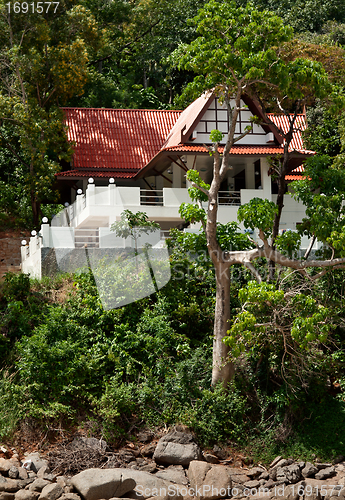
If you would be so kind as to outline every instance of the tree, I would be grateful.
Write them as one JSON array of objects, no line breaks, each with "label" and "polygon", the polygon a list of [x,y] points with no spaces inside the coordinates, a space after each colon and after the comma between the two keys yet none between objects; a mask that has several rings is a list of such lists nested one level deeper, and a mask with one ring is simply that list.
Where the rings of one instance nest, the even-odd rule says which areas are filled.
[{"label": "tree", "polygon": [[161,229],[158,223],[149,220],[147,214],[139,211],[134,213],[129,210],[124,210],[121,214],[121,220],[113,223],[111,229],[116,235],[120,237],[125,238],[131,237],[134,241],[135,245],[135,253],[137,256],[138,250],[137,245],[139,236],[146,233],[146,235]]},{"label": "tree", "polygon": [[[229,130],[223,152],[219,151],[220,131],[211,132],[212,146],[208,149],[214,160],[212,185],[206,185],[195,170],[188,171],[187,178],[191,183],[190,195],[197,205],[183,205],[180,214],[189,222],[200,222],[205,230],[208,252],[215,268],[216,282],[216,304],[215,309],[212,384],[222,381],[226,385],[234,375],[234,366],[228,362],[229,348],[223,341],[227,334],[230,319],[229,292],[229,267],[233,264],[242,264],[252,271],[257,280],[261,282],[261,277],[251,262],[258,257],[264,257],[277,263],[305,272],[305,267],[319,267],[319,262],[300,262],[286,257],[275,249],[274,243],[278,230],[285,186],[285,176],[289,169],[289,147],[296,124],[298,109],[312,95],[322,98],[331,92],[332,86],[321,64],[302,58],[287,60],[281,56],[281,46],[292,38],[292,29],[284,25],[281,19],[267,11],[259,12],[249,4],[244,7],[237,7],[235,3],[222,3],[212,0],[198,13],[193,22],[197,27],[198,37],[189,45],[181,46],[175,54],[181,67],[199,74],[185,92],[193,93],[211,89],[225,101],[229,117]],[[217,197],[220,185],[229,167],[229,154],[233,145],[249,132],[250,127],[242,135],[235,137],[235,128],[241,104],[241,99],[244,94],[260,99],[266,105],[276,103],[284,112],[283,101],[294,113],[288,116],[290,127],[283,135],[285,141],[283,158],[277,165],[279,191],[277,206],[266,200],[254,200],[246,207],[239,209],[240,219],[248,229],[258,229],[264,246],[257,245],[254,250],[236,251],[223,250],[217,239]],[[202,200],[208,203],[207,214],[202,208]],[[263,105],[264,117],[268,118]],[[326,262],[325,267],[335,264]]]},{"label": "tree", "polygon": [[12,5],[2,1],[0,7],[0,142],[25,168],[24,190],[30,198],[32,208],[34,225],[38,226],[41,213],[40,204],[45,200],[54,197],[52,189],[55,173],[60,169],[59,160],[69,161],[73,151],[67,140],[62,111],[58,107],[74,95],[82,93],[89,71],[88,63],[93,54],[99,50],[102,44],[102,36],[93,17],[88,10],[80,5],[71,6],[61,1],[57,7],[45,4],[43,13],[32,12],[32,5],[26,13],[24,3],[19,12],[15,12]]}]

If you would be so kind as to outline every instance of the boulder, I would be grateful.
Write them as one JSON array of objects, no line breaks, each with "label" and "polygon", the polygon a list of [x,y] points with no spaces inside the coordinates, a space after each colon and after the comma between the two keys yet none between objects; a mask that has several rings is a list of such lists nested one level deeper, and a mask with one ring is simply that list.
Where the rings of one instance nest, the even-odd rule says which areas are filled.
[{"label": "boulder", "polygon": [[318,468],[313,465],[312,463],[308,462],[307,461],[303,469],[302,467],[301,473],[304,478],[310,477],[314,475],[318,472]]},{"label": "boulder", "polygon": [[43,488],[39,497],[39,500],[56,500],[64,493],[63,489],[59,484],[55,483],[50,483]]},{"label": "boulder", "polygon": [[14,458],[9,459],[1,458],[0,459],[0,473],[5,473],[7,474],[12,467],[16,467],[16,468],[20,467],[20,463],[18,459]]},{"label": "boulder", "polygon": [[278,482],[282,482],[286,483],[291,484],[297,483],[300,479],[301,475],[300,469],[297,464],[290,464],[292,465],[277,468],[276,479]]},{"label": "boulder", "polygon": [[159,464],[179,465],[188,466],[192,460],[202,460],[202,455],[201,450],[194,440],[192,434],[174,430],[161,438],[158,442],[153,455],[153,459]]},{"label": "boulder", "polygon": [[259,467],[253,467],[247,470],[246,471],[246,475],[252,479],[258,478],[264,471],[265,470]]},{"label": "boulder", "polygon": [[191,490],[194,490],[194,496],[201,500],[214,500],[222,498],[229,498],[231,495],[232,482],[230,473],[228,468],[220,465],[215,465],[199,461],[193,461],[189,464],[188,474]]},{"label": "boulder", "polygon": [[135,480],[131,478],[130,473],[137,472],[123,469],[99,469],[96,468],[83,471],[73,477],[70,482],[80,495],[86,500],[96,500],[103,499],[107,500],[114,497],[120,497],[133,490],[136,485]]},{"label": "boulder", "polygon": [[186,486],[184,485],[174,483],[165,479],[160,478],[155,475],[149,473],[141,470],[120,469],[124,478],[130,478],[134,480],[136,484],[134,493],[126,495],[135,499],[138,495],[143,500],[151,497],[164,496],[168,494],[170,499],[176,498],[177,500],[181,496],[179,492],[182,490],[186,490]]},{"label": "boulder", "polygon": [[41,492],[45,486],[46,486],[51,483],[49,481],[42,478],[37,478],[34,482],[29,485],[29,490],[32,491]]},{"label": "boulder", "polygon": [[18,478],[19,474],[19,471],[17,467],[13,465],[13,467],[12,465],[8,471],[8,477],[14,479]]},{"label": "boulder", "polygon": [[18,491],[17,491],[15,495],[15,500],[37,500],[39,493],[34,491],[26,490],[22,490],[22,489]]},{"label": "boulder", "polygon": [[156,477],[167,480],[171,482],[179,484],[184,485],[188,484],[188,480],[185,472],[182,466],[171,466],[169,467],[156,473]]},{"label": "boulder", "polygon": [[0,483],[0,492],[5,492],[14,493],[16,492],[23,487],[25,487],[21,483],[23,482],[16,479],[6,478],[1,478]]},{"label": "boulder", "polygon": [[327,479],[334,476],[336,473],[335,468],[332,466],[319,470],[320,471],[316,474],[315,475],[315,479],[322,480]]},{"label": "boulder", "polygon": [[15,493],[14,495],[14,493],[4,492],[0,492],[0,500],[14,500]]},{"label": "boulder", "polygon": [[147,465],[140,466],[140,470],[143,471],[150,473],[155,473],[157,471],[157,467],[155,463],[151,463],[149,464],[145,464]]},{"label": "boulder", "polygon": [[152,443],[151,443],[142,447],[140,451],[142,456],[149,457],[153,455],[155,451],[156,447],[156,444]]}]

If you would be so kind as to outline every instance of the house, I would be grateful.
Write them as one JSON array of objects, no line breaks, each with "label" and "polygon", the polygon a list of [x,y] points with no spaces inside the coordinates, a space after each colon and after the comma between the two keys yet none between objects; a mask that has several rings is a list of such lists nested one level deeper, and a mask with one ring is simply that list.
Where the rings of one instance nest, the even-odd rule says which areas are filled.
[{"label": "house", "polygon": [[[119,218],[124,209],[146,212],[150,219],[157,221],[160,225],[163,237],[171,227],[185,227],[178,213],[180,203],[189,201],[185,173],[192,168],[197,169],[205,182],[211,182],[213,162],[205,145],[211,145],[209,137],[211,130],[217,129],[224,133],[224,142],[228,129],[228,119],[226,107],[212,93],[201,96],[183,111],[74,108],[64,108],[69,140],[75,143],[75,151],[72,164],[68,168],[57,175],[60,190],[68,206],[50,222],[42,224],[41,235],[31,238],[30,244],[22,249],[22,269],[40,276],[42,256],[47,249],[98,248],[121,247],[125,243],[116,238],[110,230],[111,224]],[[283,153],[283,139],[270,124],[260,125],[254,124],[251,132],[236,143],[231,152],[231,166],[219,192],[218,220],[223,223],[237,219],[237,208],[254,197],[260,197],[275,201],[275,186],[268,174],[269,166],[268,158]],[[291,175],[287,176],[287,180],[298,178],[303,171],[302,163],[314,152],[304,149],[301,132],[306,128],[305,116],[299,114],[291,147]],[[304,208],[287,193],[281,221],[281,229],[294,229],[305,213]],[[261,114],[261,109],[250,99],[244,96],[235,134],[241,134],[250,123],[251,116]],[[281,127],[288,127],[287,116],[270,115],[271,120]]]}]

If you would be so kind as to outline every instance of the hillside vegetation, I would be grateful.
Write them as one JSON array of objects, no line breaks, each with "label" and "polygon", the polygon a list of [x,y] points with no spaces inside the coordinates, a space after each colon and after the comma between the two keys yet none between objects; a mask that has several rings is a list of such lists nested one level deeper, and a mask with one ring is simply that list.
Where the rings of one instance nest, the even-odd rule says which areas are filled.
[{"label": "hillside vegetation", "polygon": [[[67,275],[40,281],[30,280],[28,276],[8,274],[1,284],[0,295],[1,319],[0,353],[3,364],[0,381],[0,439],[11,442],[31,428],[51,439],[62,429],[66,431],[85,427],[89,434],[105,437],[110,444],[119,445],[123,439],[134,439],[137,432],[144,427],[155,428],[180,423],[192,428],[201,444],[227,443],[238,448],[244,448],[256,458],[268,462],[275,455],[283,453],[297,457],[330,459],[342,453],[345,436],[345,404],[340,390],[344,379],[344,353],[341,346],[345,332],[340,318],[343,312],[342,292],[344,272],[340,271],[309,289],[310,299],[325,300],[332,311],[334,326],[331,342],[314,351],[306,350],[303,367],[295,357],[286,356],[283,340],[254,346],[237,359],[237,374],[227,393],[220,385],[211,390],[212,338],[214,279],[209,262],[191,259],[177,241],[172,240],[172,280],[156,294],[121,308],[108,311],[103,309],[91,274]],[[233,269],[231,304],[234,316],[239,310],[238,290],[245,286],[249,277],[238,268]],[[296,278],[285,276],[280,289],[296,289],[302,285]]]}]

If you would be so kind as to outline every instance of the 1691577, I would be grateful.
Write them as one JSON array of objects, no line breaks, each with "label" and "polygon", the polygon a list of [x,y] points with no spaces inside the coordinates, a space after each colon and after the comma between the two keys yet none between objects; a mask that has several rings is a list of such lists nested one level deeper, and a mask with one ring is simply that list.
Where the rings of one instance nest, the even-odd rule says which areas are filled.
[{"label": "1691577", "polygon": [[60,2],[30,2],[32,3],[26,2],[10,2],[6,4],[7,10],[8,8],[8,13],[22,14],[35,13],[41,14],[51,12],[56,13],[59,6]]}]

